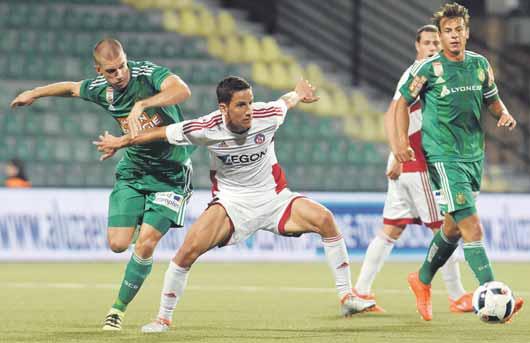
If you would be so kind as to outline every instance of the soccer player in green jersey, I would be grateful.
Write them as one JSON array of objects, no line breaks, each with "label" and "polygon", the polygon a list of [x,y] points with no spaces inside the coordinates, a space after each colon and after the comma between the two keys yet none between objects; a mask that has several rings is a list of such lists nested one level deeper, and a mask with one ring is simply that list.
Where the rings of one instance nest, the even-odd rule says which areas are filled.
[{"label": "soccer player in green jersey", "polygon": [[[465,49],[469,33],[469,16],[466,8],[456,3],[446,4],[434,15],[433,20],[440,32],[442,51],[412,68],[409,78],[400,89],[401,95],[396,105],[397,137],[395,156],[401,163],[415,158],[410,146],[407,132],[409,127],[407,108],[419,95],[421,100],[423,113],[422,136],[423,147],[433,188],[441,193],[440,207],[445,214],[443,229],[436,233],[431,243],[425,260],[418,273],[410,273],[408,280],[415,295],[418,310],[424,320],[432,320],[431,290],[430,285],[435,273],[448,259],[456,248],[459,239],[463,238],[465,258],[480,284],[495,280],[484,246],[482,227],[475,206],[475,199],[480,189],[484,155],[484,134],[480,124],[481,111],[483,104],[499,119],[497,125],[511,130],[516,126],[516,122],[499,97],[492,68],[485,57]],[[523,302],[520,298],[516,300],[515,313],[521,308]]]},{"label": "soccer player in green jersey", "polygon": [[[113,252],[124,252],[130,244],[136,227],[141,224],[139,233],[132,256],[127,266],[118,296],[105,320],[103,330],[121,330],[121,324],[127,305],[131,302],[151,270],[153,252],[161,237],[172,227],[182,227],[188,199],[192,194],[190,148],[171,145],[165,141],[128,148],[116,168],[116,181],[109,200],[108,225],[108,244]],[[92,52],[98,77],[78,82],[58,82],[23,92],[12,101],[11,107],[30,105],[39,98],[50,96],[78,97],[95,103],[106,109],[120,125],[123,132],[135,136],[140,129],[167,125],[184,120],[177,104],[187,99],[191,94],[189,88],[182,80],[167,69],[146,61],[129,61],[119,41],[112,39],[105,39],[96,44]],[[107,158],[113,156],[116,150],[110,150],[102,157]]]}]

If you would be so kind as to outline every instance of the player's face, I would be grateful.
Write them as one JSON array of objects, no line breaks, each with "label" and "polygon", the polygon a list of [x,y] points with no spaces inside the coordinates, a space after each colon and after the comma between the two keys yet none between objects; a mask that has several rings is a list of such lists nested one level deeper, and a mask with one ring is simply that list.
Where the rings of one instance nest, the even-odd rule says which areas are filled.
[{"label": "player's face", "polygon": [[252,89],[245,89],[234,93],[230,102],[228,105],[223,103],[220,104],[220,112],[224,115],[226,123],[230,130],[239,133],[245,132],[251,127],[253,112],[252,106],[253,100],[253,96]]},{"label": "player's face", "polygon": [[459,17],[455,18],[442,18],[440,24],[441,31],[440,36],[443,50],[451,55],[456,56],[460,55],[464,52],[469,34],[468,28],[466,26],[463,18]]},{"label": "player's face", "polygon": [[435,32],[429,32],[423,31],[420,36],[420,41],[416,43],[417,56],[418,60],[421,60],[432,56],[441,50],[439,33]]},{"label": "player's face", "polygon": [[128,70],[126,55],[122,52],[118,58],[111,60],[101,60],[99,65],[96,65],[96,71],[103,76],[106,80],[113,88],[117,89],[121,89],[126,88],[130,79],[129,68]]}]

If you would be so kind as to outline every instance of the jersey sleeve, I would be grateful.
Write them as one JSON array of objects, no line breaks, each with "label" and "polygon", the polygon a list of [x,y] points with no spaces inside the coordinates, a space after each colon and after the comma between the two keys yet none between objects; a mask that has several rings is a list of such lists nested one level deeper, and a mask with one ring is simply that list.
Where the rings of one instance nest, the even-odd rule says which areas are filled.
[{"label": "jersey sleeve", "polygon": [[284,100],[280,99],[279,100],[265,103],[266,102],[257,102],[253,104],[253,119],[269,121],[271,125],[278,127],[283,124],[287,113],[287,105]]},{"label": "jersey sleeve", "polygon": [[[85,100],[93,102],[97,102],[98,92],[98,86],[101,82],[97,79],[87,79],[82,81],[80,88],[80,98],[84,99]],[[103,80],[102,82],[105,83]]]},{"label": "jersey sleeve", "polygon": [[393,99],[397,101],[401,96],[400,88],[403,86],[408,79],[410,74],[410,69],[413,67],[411,66],[403,73],[399,80],[394,94]]},{"label": "jersey sleeve", "polygon": [[410,106],[422,92],[426,89],[428,85],[429,72],[431,64],[427,63],[422,63],[412,68],[407,79],[404,83],[399,90],[401,94]]},{"label": "jersey sleeve", "polygon": [[177,145],[201,145],[205,146],[218,143],[223,140],[213,138],[212,135],[209,135],[210,129],[222,123],[222,119],[220,115],[206,115],[192,120],[188,120],[166,126],[166,136],[170,144]]},{"label": "jersey sleeve", "polygon": [[161,86],[164,80],[169,76],[174,74],[166,67],[159,66],[150,62],[146,62],[141,68],[141,70],[145,70],[146,72],[145,74],[147,78],[152,85],[157,91],[161,91]]},{"label": "jersey sleeve", "polygon": [[492,67],[486,59],[484,59],[486,72],[485,71],[485,76],[483,84],[483,99],[486,104],[490,104],[494,102],[499,99],[498,89],[496,84]]}]

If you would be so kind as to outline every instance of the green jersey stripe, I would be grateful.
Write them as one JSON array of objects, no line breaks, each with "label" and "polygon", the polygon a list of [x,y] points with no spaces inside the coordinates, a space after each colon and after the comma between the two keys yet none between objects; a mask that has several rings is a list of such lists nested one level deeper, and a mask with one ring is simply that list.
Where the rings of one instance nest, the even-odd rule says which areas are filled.
[{"label": "green jersey stripe", "polygon": [[448,203],[448,212],[453,212],[455,209],[454,203],[451,194],[451,190],[445,170],[444,166],[442,162],[437,162],[436,161],[435,166],[440,176],[441,182],[442,180],[442,190],[444,191],[446,199]]}]

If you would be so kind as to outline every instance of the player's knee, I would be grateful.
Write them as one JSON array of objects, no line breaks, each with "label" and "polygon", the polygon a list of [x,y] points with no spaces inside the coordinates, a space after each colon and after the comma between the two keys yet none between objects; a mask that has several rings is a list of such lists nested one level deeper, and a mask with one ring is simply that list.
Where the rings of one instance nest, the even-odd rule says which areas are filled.
[{"label": "player's knee", "polygon": [[138,240],[135,245],[135,252],[139,257],[144,258],[148,258],[152,256],[156,246],[157,242],[152,240]]},{"label": "player's knee", "polygon": [[388,237],[394,240],[395,240],[399,239],[405,228],[405,226],[401,226],[391,225],[385,224],[382,230],[382,233]]},{"label": "player's knee", "polygon": [[325,236],[332,236],[338,234],[333,214],[328,209],[324,208],[323,207],[318,215],[318,219],[316,225],[320,233]]},{"label": "player's knee", "polygon": [[177,254],[177,264],[183,267],[190,267],[197,259],[201,255],[200,244],[193,243],[189,244],[182,245]]},{"label": "player's knee", "polygon": [[467,237],[469,241],[477,241],[482,240],[483,236],[483,233],[481,224],[478,221],[477,223],[473,223],[467,233]]},{"label": "player's knee", "polygon": [[129,246],[129,242],[125,240],[121,239],[117,239],[109,238],[108,243],[111,250],[116,253],[120,253],[126,250],[127,250],[128,246]]}]

